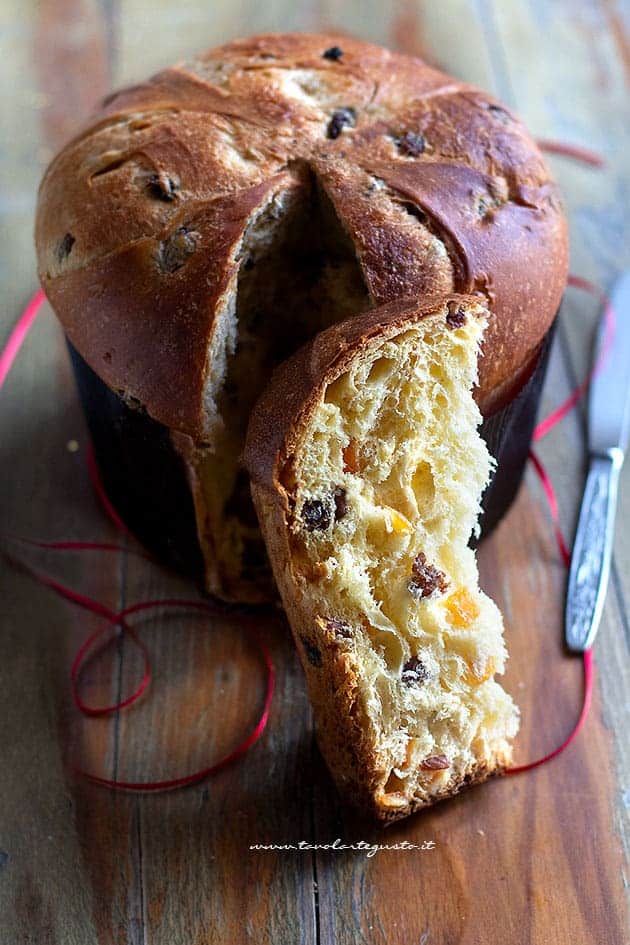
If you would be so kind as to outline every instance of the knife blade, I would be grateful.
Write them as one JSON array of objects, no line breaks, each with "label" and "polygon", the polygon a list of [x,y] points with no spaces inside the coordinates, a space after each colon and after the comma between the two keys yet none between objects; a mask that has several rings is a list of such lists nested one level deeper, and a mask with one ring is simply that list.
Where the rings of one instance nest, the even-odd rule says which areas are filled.
[{"label": "knife blade", "polygon": [[[630,272],[626,272],[617,281],[611,295],[611,304],[614,332],[611,343],[607,345],[601,368],[591,380],[588,410],[588,437],[589,465],[570,566],[565,617],[565,639],[567,647],[574,652],[583,652],[592,646],[600,623],[609,579],[619,478],[630,433]],[[603,315],[598,328],[595,357],[598,364],[606,343],[607,332],[606,319]]]}]

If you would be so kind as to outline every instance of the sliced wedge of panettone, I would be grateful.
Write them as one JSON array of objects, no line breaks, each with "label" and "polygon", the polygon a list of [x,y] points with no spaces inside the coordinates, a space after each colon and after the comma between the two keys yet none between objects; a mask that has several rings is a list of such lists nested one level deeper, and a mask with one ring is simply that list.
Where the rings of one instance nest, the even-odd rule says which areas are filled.
[{"label": "sliced wedge of panettone", "polygon": [[518,730],[518,710],[494,677],[503,672],[506,657],[500,610],[479,588],[475,554],[469,545],[493,462],[477,430],[481,417],[472,395],[487,311],[477,297],[454,296],[428,303],[391,305],[341,323],[320,334],[278,370],[251,417],[246,450],[254,501],[275,575],[307,677],[320,747],[342,792],[383,820],[397,819],[502,770],[510,759],[510,740]]}]

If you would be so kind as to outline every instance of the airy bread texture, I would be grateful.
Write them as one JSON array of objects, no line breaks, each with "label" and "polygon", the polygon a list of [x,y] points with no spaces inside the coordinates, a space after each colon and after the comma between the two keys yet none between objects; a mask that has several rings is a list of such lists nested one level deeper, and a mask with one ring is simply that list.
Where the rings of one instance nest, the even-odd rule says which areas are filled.
[{"label": "airy bread texture", "polygon": [[457,291],[482,294],[491,310],[476,397],[485,416],[509,402],[530,374],[567,282],[567,232],[557,190],[539,150],[516,117],[493,98],[410,57],[344,36],[273,33],[234,41],[108,97],[87,127],[54,158],[41,183],[35,235],[41,283],[73,346],[114,392],[170,429],[188,468],[209,591],[228,599],[255,601],[269,597],[269,578],[260,539],[237,464],[252,400],[259,395],[275,364],[323,327],[375,305]]},{"label": "airy bread texture", "polygon": [[[342,791],[385,821],[404,816],[504,767],[510,758],[510,742],[518,727],[516,706],[493,677],[503,672],[506,655],[499,609],[479,588],[475,554],[467,545],[476,525],[482,491],[488,482],[492,461],[477,429],[482,417],[471,393],[477,378],[478,351],[488,315],[480,300],[455,296],[423,308],[377,312],[329,330],[278,372],[252,417],[246,453],[254,499],[276,577],[308,679],[321,749]],[[300,403],[303,385],[291,402],[292,423],[283,402],[300,374],[307,374],[310,390]],[[270,443],[267,430],[281,428],[282,441]]]},{"label": "airy bread texture", "polygon": [[275,366],[319,331],[370,306],[370,300],[350,243],[336,225],[326,196],[312,182],[301,181],[302,186],[278,197],[256,217],[244,235],[242,249],[245,264],[240,269],[229,327],[232,338],[224,345],[229,354],[218,368],[216,353],[210,356],[216,382],[210,405],[217,424],[205,446],[182,434],[172,434],[173,442],[185,458],[196,506],[198,533],[212,566],[207,569],[206,586],[219,597],[256,603],[276,597],[270,569],[250,495],[248,478],[239,464],[249,414]]}]

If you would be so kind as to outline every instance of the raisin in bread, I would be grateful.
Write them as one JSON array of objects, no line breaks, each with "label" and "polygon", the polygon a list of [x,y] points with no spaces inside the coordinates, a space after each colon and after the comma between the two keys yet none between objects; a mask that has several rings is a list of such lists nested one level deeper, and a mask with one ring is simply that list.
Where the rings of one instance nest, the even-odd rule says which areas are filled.
[{"label": "raisin in bread", "polygon": [[475,552],[467,545],[476,525],[482,492],[493,462],[477,430],[481,415],[473,397],[479,349],[489,314],[478,298],[455,296],[431,303],[390,306],[345,322],[321,334],[278,370],[252,415],[245,454],[255,504],[277,582],[306,673],[320,747],[342,792],[383,820],[394,820],[500,771],[510,760],[510,740],[518,730],[517,710],[494,676],[503,672],[506,656],[499,608],[479,589]]},{"label": "raisin in bread", "polygon": [[211,50],[108,97],[83,130],[54,158],[42,181],[38,203],[36,235],[40,281],[74,348],[113,392],[166,427],[187,468],[209,591],[227,599],[258,601],[273,593],[246,481],[238,463],[251,406],[263,389],[274,366],[317,332],[363,310],[406,296],[416,298],[452,292],[480,292],[492,306],[476,398],[485,417],[512,398],[528,377],[559,304],[567,275],[567,233],[557,191],[539,150],[515,115],[488,95],[413,58],[350,38],[331,35],[280,34],[249,37]]}]

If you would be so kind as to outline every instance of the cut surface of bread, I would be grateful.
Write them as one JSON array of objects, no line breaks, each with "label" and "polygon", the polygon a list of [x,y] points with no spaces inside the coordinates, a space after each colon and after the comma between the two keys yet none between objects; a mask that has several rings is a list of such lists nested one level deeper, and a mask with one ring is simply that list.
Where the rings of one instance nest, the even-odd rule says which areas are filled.
[{"label": "cut surface of bread", "polygon": [[[517,709],[494,677],[503,671],[506,655],[499,609],[479,588],[475,554],[468,546],[493,461],[477,431],[481,416],[471,394],[477,375],[477,357],[488,313],[477,299],[455,296],[428,306],[370,313],[327,331],[280,370],[253,414],[246,453],[254,499],[276,577],[308,679],[320,746],[343,792],[384,820],[396,819],[502,769],[510,759],[510,740],[518,730]],[[279,429],[274,443],[264,431]]]},{"label": "cut surface of bread", "polygon": [[208,445],[196,443],[190,438],[175,434],[172,439],[185,458],[195,505],[199,540],[207,563],[206,587],[221,598],[257,603],[276,597],[269,565],[251,499],[248,476],[239,464],[250,413],[275,367],[319,331],[370,306],[370,298],[351,244],[343,231],[326,196],[305,165],[294,167],[295,187],[276,192],[245,233],[239,251],[241,261],[236,289],[231,299],[233,310],[224,342],[224,357],[218,359],[216,350],[210,357],[215,394],[208,402],[215,416]]}]

